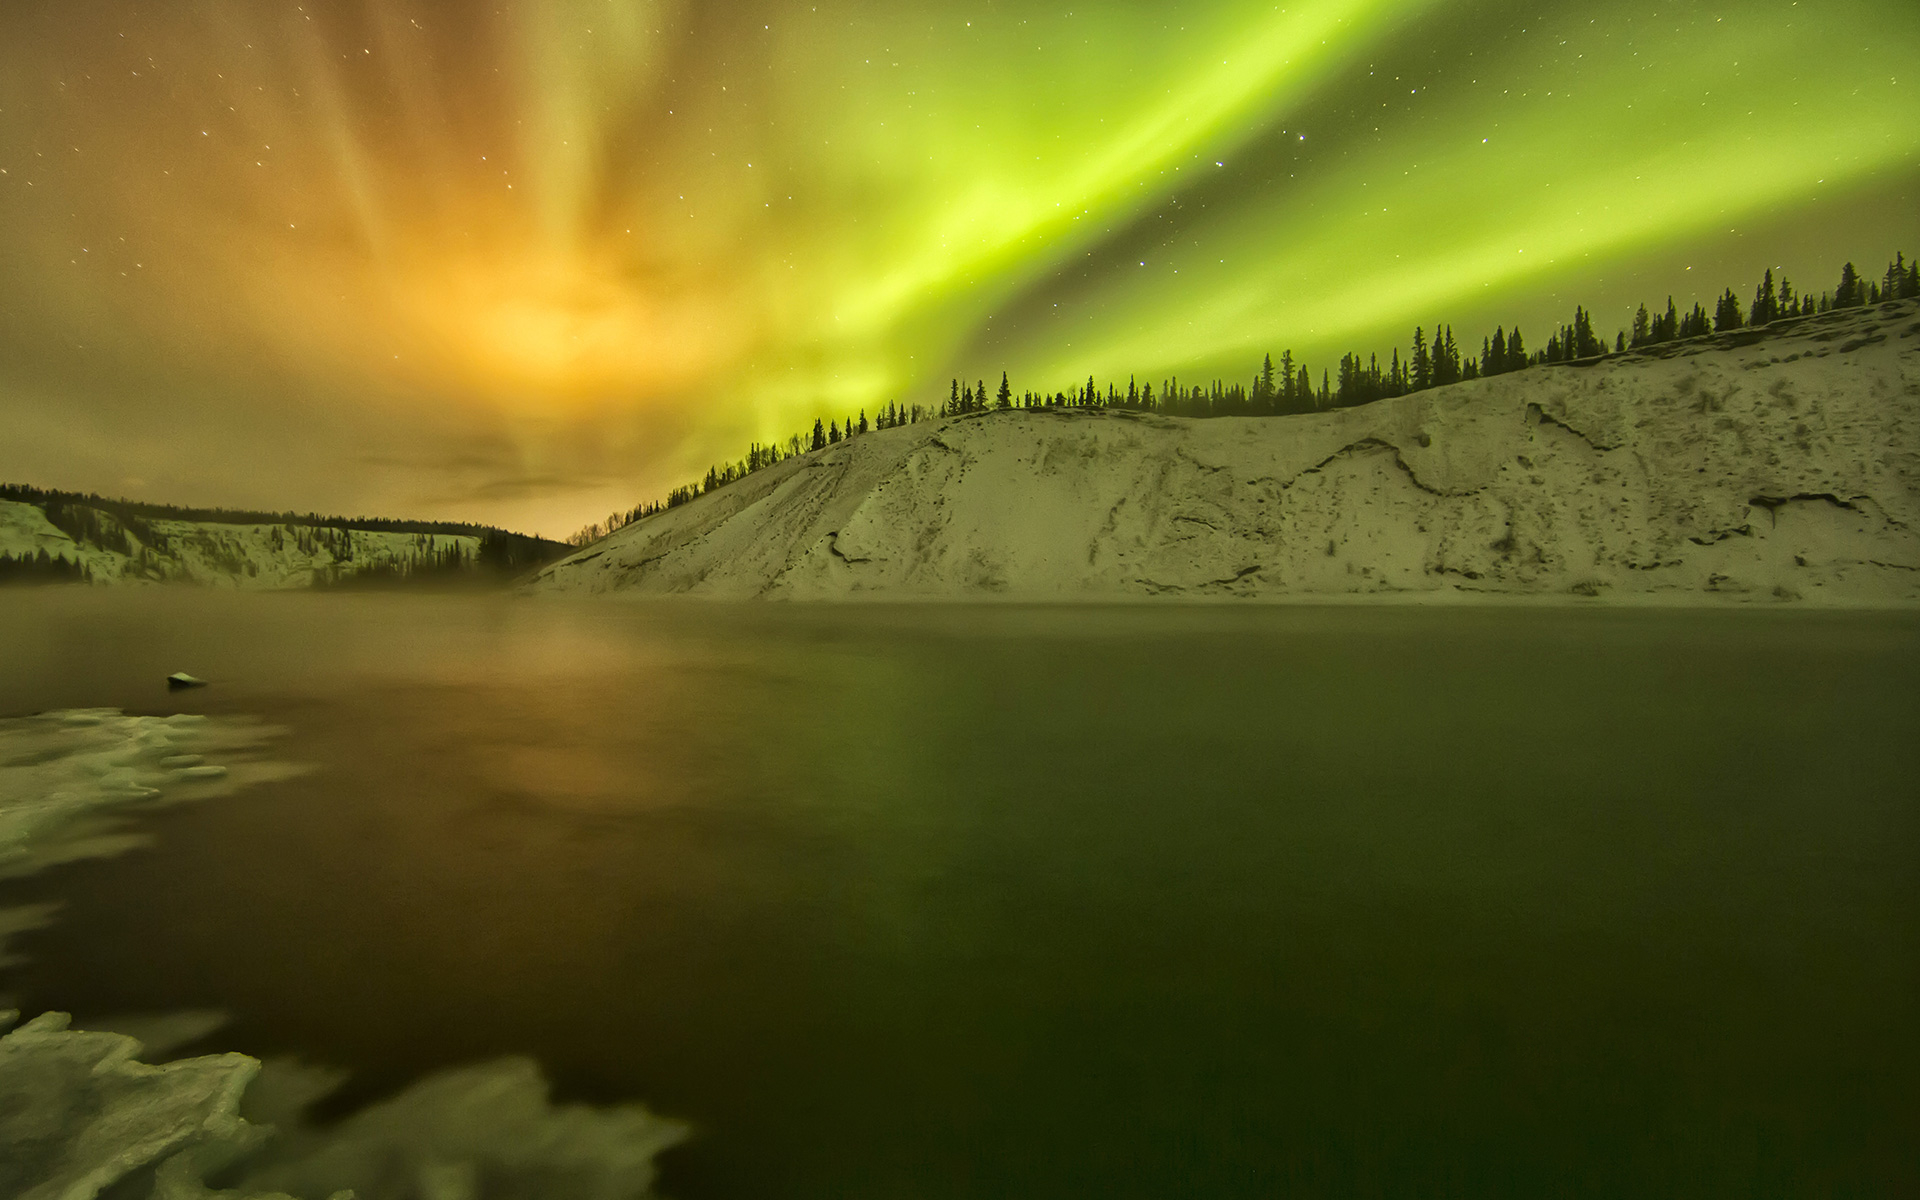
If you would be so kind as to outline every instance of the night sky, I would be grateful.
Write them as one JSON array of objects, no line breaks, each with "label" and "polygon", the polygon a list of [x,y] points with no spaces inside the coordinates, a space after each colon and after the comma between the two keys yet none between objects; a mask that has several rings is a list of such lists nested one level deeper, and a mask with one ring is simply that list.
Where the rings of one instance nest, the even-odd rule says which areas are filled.
[{"label": "night sky", "polygon": [[23,0],[0,9],[0,479],[176,502],[483,520],[556,535],[657,494],[760,441],[891,400],[937,403],[953,374],[1052,392],[1087,378],[1250,378],[1266,351],[1302,354],[1316,376],[1347,350],[1385,353],[1441,320],[1473,346],[1497,324],[1522,326],[1535,347],[1582,302],[1610,335],[1640,302],[1711,300],[1732,283],[1745,301],[1768,266],[1817,292],[1852,258],[1874,279],[1896,251],[1920,252],[1920,4],[1910,0],[1539,0],[1314,0],[1290,5],[853,0],[815,4],[617,0],[270,2]]}]

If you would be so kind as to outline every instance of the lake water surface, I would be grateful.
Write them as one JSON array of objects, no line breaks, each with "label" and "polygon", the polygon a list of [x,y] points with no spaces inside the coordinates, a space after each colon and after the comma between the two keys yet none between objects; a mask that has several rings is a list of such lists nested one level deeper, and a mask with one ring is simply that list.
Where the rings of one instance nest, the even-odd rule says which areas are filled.
[{"label": "lake water surface", "polygon": [[[699,1130],[663,1160],[663,1192],[676,1198],[1916,1195],[1920,1182],[1920,618],[1865,614],[1577,609],[751,607],[564,603],[471,596],[252,596],[64,590],[0,593],[0,716],[80,706],[260,715],[289,730],[274,752],[316,766],[301,778],[146,817],[152,848],[7,884],[0,903],[61,898],[68,906],[0,985],[28,1007],[97,1015],[217,1007],[234,1018],[206,1047],[299,1056],[355,1071],[343,1109],[439,1068],[515,1052],[535,1055],[568,1099],[638,1100]],[[211,689],[169,697],[157,682],[176,669],[216,680]]]}]

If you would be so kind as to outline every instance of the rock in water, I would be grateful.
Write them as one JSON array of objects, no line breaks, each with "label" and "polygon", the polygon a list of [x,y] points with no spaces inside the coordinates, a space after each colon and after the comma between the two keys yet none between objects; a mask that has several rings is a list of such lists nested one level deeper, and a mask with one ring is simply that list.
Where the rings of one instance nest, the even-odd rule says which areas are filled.
[{"label": "rock in water", "polygon": [[208,681],[200,679],[184,672],[177,672],[167,677],[168,686],[170,690],[178,690],[208,686]]}]

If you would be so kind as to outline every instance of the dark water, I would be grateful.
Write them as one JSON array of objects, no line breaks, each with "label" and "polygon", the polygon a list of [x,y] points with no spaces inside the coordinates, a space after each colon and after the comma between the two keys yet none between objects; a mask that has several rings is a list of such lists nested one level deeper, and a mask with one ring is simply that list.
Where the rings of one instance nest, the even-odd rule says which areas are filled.
[{"label": "dark water", "polygon": [[[95,1013],[217,1007],[236,1015],[217,1047],[300,1055],[357,1070],[351,1104],[439,1067],[515,1051],[536,1054],[568,1098],[642,1100],[701,1129],[663,1162],[673,1197],[1920,1195],[1920,621],[1908,616],[1570,610],[579,607],[474,598],[0,594],[0,714],[79,705],[264,714],[291,729],[281,753],[319,765],[305,778],[154,816],[155,848],[9,885],[0,902],[60,896],[71,905],[0,984],[32,1007]],[[178,668],[220,681],[178,700],[153,685]]]}]

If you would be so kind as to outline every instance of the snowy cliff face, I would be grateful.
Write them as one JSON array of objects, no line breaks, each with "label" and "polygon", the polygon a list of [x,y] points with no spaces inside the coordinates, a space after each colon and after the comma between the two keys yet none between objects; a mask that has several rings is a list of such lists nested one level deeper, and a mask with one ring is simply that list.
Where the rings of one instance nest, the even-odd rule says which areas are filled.
[{"label": "snowy cliff face", "polygon": [[1480,380],[1355,408],[1294,417],[1187,420],[1097,410],[1015,410],[875,432],[784,463],[632,526],[540,572],[538,590],[804,599],[997,596],[1059,600],[1137,597],[1557,594],[1623,599],[1700,597],[1842,604],[1906,604],[1920,600],[1920,304],[1904,302]]},{"label": "snowy cliff face", "polygon": [[456,558],[472,563],[479,551],[478,536],[406,533],[282,524],[239,524],[159,519],[125,522],[107,510],[69,504],[71,530],[56,525],[43,505],[0,499],[0,559],[31,560],[43,553],[50,559],[80,565],[95,583],[183,582],[263,590],[303,588],[371,571],[396,572],[421,568]]}]

